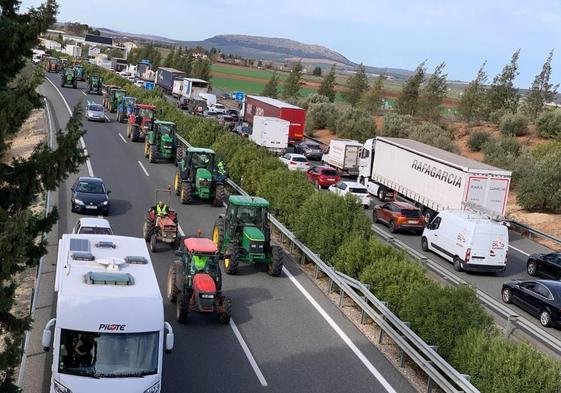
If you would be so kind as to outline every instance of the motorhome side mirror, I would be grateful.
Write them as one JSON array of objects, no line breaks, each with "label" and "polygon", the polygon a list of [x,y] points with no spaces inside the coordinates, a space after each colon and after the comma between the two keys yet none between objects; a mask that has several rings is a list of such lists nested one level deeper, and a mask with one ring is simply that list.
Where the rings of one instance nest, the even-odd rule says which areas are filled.
[{"label": "motorhome side mirror", "polygon": [[51,330],[46,328],[47,329],[44,329],[42,336],[42,345],[43,349],[45,352],[49,352],[50,351],[51,335]]},{"label": "motorhome side mirror", "polygon": [[165,351],[167,353],[171,353],[174,346],[174,333],[170,332],[166,334]]}]

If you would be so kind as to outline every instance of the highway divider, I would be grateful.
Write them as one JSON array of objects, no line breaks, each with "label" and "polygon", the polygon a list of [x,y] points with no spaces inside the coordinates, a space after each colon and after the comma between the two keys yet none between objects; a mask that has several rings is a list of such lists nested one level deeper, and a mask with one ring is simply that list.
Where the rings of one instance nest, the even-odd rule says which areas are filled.
[{"label": "highway divider", "polygon": [[[560,365],[534,349],[520,350],[522,344],[512,343],[501,336],[479,302],[474,289],[468,286],[446,287],[427,279],[424,273],[428,265],[410,257],[408,250],[400,251],[380,241],[373,231],[371,223],[351,197],[342,198],[330,193],[315,193],[303,174],[289,172],[271,153],[247,140],[228,132],[214,121],[186,115],[164,99],[159,93],[143,91],[108,71],[101,71],[105,81],[123,86],[141,102],[154,103],[162,110],[161,119],[176,122],[181,143],[213,148],[225,160],[231,179],[227,182],[237,191],[266,197],[271,203],[274,216],[270,217],[272,225],[295,247],[299,248],[307,261],[315,262],[317,271],[326,274],[343,296],[348,296],[398,344],[407,356],[417,363],[430,379],[445,391],[477,391],[510,392],[515,391],[536,392],[555,392],[561,389]],[[477,340],[472,348],[464,336],[472,331],[479,337],[486,337],[503,350],[487,354],[480,344],[486,340]],[[533,364],[540,369],[540,378],[532,385],[528,385],[528,379],[537,377],[526,364]],[[471,357],[478,353],[486,354],[475,362]],[[405,314],[410,326],[400,321]],[[471,384],[462,374],[471,374]],[[508,383],[503,382],[508,374]]]}]

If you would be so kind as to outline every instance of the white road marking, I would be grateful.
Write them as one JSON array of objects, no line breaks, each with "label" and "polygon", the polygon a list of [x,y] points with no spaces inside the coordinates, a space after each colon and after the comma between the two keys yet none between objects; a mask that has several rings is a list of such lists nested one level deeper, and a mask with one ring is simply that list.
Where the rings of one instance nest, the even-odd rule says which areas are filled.
[{"label": "white road marking", "polygon": [[137,161],[141,168],[144,172],[146,176],[149,176],[149,174],[145,167],[143,165],[140,161]]},{"label": "white road marking", "polygon": [[178,225],[178,231],[179,233],[182,237],[186,235],[185,234],[183,230],[179,224]]},{"label": "white road marking", "polygon": [[55,90],[58,92],[64,103],[70,116],[72,116],[72,111],[69,105],[64,97],[62,93],[54,83],[47,77],[44,78],[55,88]]},{"label": "white road marking", "polygon": [[265,387],[269,385],[268,384],[255,359],[252,354],[248,346],[244,340],[239,330],[231,318],[229,324],[242,348],[261,385]]},{"label": "white road marking", "polygon": [[122,140],[125,144],[127,143],[126,139],[119,133],[116,134],[122,139]]},{"label": "white road marking", "polygon": [[509,248],[511,248],[516,251],[517,251],[522,254],[527,256],[531,255],[530,254],[511,245],[509,245]]},{"label": "white road marking", "polygon": [[[89,159],[90,158],[86,159],[86,163],[88,171],[88,173],[90,177],[94,177],[94,175],[91,163]],[[87,154],[87,150],[83,150],[85,151],[85,154]]]},{"label": "white road marking", "polygon": [[107,115],[104,115],[107,122],[110,122],[110,120]]},{"label": "white road marking", "polygon": [[339,336],[370,372],[375,377],[388,393],[397,393],[394,389],[383,376],[357,347],[346,334],[317,302],[286,268],[287,267],[283,267],[283,272],[314,307],[319,313]]},{"label": "white road marking", "polygon": [[82,90],[81,89],[82,94],[87,97],[88,96],[87,93],[86,93]]}]

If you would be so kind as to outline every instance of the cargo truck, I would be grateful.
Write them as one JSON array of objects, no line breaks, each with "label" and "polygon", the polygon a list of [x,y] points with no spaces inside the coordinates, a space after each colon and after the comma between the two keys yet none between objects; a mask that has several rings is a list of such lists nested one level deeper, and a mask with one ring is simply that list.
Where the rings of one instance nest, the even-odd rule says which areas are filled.
[{"label": "cargo truck", "polygon": [[151,70],[151,64],[149,60],[145,59],[136,64],[134,76],[138,78],[143,78],[144,75],[146,71]]},{"label": "cargo truck", "polygon": [[306,118],[306,110],[296,106],[270,97],[256,96],[250,95],[246,97],[244,113],[244,120],[253,126],[253,120],[255,116],[275,117],[290,121],[289,138],[289,145],[293,145],[294,143],[302,140],[304,136],[304,130]]},{"label": "cargo truck", "polygon": [[184,78],[177,78],[173,81],[173,85],[171,95],[175,98],[179,98],[181,95],[183,88],[183,86]]},{"label": "cargo truck", "polygon": [[322,163],[326,164],[336,169],[339,175],[355,177],[359,175],[359,151],[362,147],[362,144],[358,141],[346,139],[331,139],[328,152],[322,156]]},{"label": "cargo truck", "polygon": [[156,72],[155,83],[168,94],[171,94],[173,89],[174,84],[174,80],[185,77],[185,72],[177,70],[173,68],[163,67],[159,67]]},{"label": "cargo truck", "polygon": [[290,122],[279,118],[271,117],[255,116],[254,118],[253,129],[249,139],[253,141],[258,145],[265,147],[269,150],[277,154],[283,153],[286,149],[288,145],[289,132]]},{"label": "cargo truck", "polygon": [[[204,97],[208,95],[209,87],[209,82],[201,79],[193,78],[183,78],[181,89],[177,102],[177,106],[182,109],[185,109],[192,113],[200,113],[209,105],[204,102]],[[214,99],[214,103],[216,102],[216,98],[213,94]]]},{"label": "cargo truck", "polygon": [[415,203],[423,212],[427,223],[430,223],[437,212],[452,209],[470,209],[494,218],[501,218],[505,212],[511,178],[511,172],[454,154],[413,140],[387,137],[366,140],[360,152],[360,162],[359,181],[365,185],[370,193],[377,196],[382,201],[397,194]]},{"label": "cargo truck", "polygon": [[66,234],[59,240],[54,288],[57,296],[55,317],[47,323],[42,336],[42,345],[45,352],[50,350],[52,341],[53,354],[50,385],[50,392],[160,392],[164,352],[171,352],[174,342],[174,335],[171,325],[164,320],[163,301],[149,253],[144,239],[123,236],[84,234]]}]

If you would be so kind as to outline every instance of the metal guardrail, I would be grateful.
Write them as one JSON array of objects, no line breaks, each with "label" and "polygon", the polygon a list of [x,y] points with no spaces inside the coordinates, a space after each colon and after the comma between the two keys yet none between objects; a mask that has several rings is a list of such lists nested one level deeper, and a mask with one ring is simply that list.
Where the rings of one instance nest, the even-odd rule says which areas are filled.
[{"label": "metal guardrail", "polygon": [[506,222],[510,223],[510,228],[514,231],[523,234],[521,235],[527,234],[530,239],[531,239],[533,235],[553,242],[560,246],[561,246],[561,239],[555,237],[549,234],[543,232],[536,229],[514,220],[507,219]]},{"label": "metal guardrail", "polygon": [[[339,272],[325,262],[304,244],[298,240],[296,236],[271,214],[269,214],[269,221],[280,233],[282,238],[291,241],[291,251],[295,245],[302,252],[302,256],[316,265],[316,277],[320,272],[329,277],[331,293],[335,284],[340,290],[339,306],[343,305],[344,297],[348,296],[362,311],[362,323],[367,316],[380,327],[379,344],[385,335],[389,336],[401,349],[400,365],[403,366],[405,359],[409,357],[428,377],[428,386],[427,391],[431,392],[434,383],[445,392],[480,392],[469,381],[469,377],[460,373],[455,369],[437,353],[436,348],[425,343],[406,323],[402,321],[387,307],[386,303],[378,299],[372,294],[367,286],[356,280]],[[237,192],[242,195],[249,195],[229,178],[226,182]]]}]

